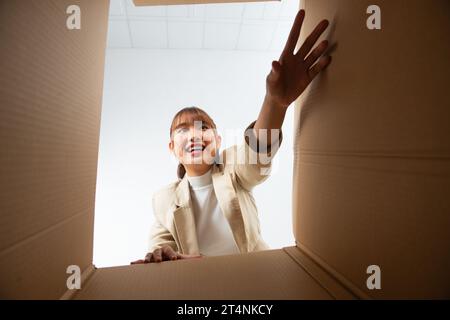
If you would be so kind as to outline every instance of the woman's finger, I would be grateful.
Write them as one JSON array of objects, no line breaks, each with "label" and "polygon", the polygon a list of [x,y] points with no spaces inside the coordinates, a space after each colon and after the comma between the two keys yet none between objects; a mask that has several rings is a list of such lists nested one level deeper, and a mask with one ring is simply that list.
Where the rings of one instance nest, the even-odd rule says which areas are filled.
[{"label": "woman's finger", "polygon": [[153,256],[152,252],[151,252],[147,253],[147,254],[144,260],[146,264],[147,263],[150,263],[152,258],[152,254]]},{"label": "woman's finger", "polygon": [[161,262],[162,260],[161,253],[161,249],[158,248],[153,251],[152,258],[150,262]]},{"label": "woman's finger", "polygon": [[165,246],[162,248],[163,256],[163,257],[168,259],[169,260],[175,260],[177,259],[177,255],[173,249],[169,246]]},{"label": "woman's finger", "polygon": [[137,260],[130,263],[131,265],[136,264],[144,264],[145,262],[145,260],[139,259],[141,260]]},{"label": "woman's finger", "polygon": [[305,62],[306,67],[309,68],[313,65],[320,56],[325,52],[328,47],[328,41],[326,40],[324,40],[312,51],[306,59]]},{"label": "woman's finger", "polygon": [[319,61],[308,70],[308,74],[311,82],[323,69],[324,69],[330,64],[331,60],[331,56],[325,56],[321,58],[320,57]]},{"label": "woman's finger", "polygon": [[305,11],[303,9],[298,12],[296,16],[287,41],[280,57],[280,61],[286,56],[292,55],[294,54],[294,50],[298,41],[301,29],[305,15]]},{"label": "woman's finger", "polygon": [[295,55],[299,57],[299,58],[303,60],[309,52],[316,42],[321,35],[328,26],[329,24],[328,20],[322,20],[316,27],[311,34],[307,37],[305,41],[301,47]]},{"label": "woman's finger", "polygon": [[268,78],[266,78],[268,82],[273,83],[279,80],[279,79],[281,75],[281,66],[279,62],[277,61],[272,61],[272,66],[271,71],[267,77]]},{"label": "woman's finger", "polygon": [[281,66],[279,62],[277,61],[272,61],[272,70],[274,73],[274,74],[278,76],[281,72]]},{"label": "woman's finger", "polygon": [[187,259],[198,258],[202,258],[202,255],[193,255],[185,254],[177,253],[177,257],[180,259]]}]

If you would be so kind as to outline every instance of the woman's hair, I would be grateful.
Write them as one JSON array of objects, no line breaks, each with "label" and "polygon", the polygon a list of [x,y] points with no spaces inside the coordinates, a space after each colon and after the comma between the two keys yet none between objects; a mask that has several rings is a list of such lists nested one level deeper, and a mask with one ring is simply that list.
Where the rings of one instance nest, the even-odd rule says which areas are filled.
[{"label": "woman's hair", "polygon": [[[212,119],[205,111],[198,107],[193,106],[189,107],[186,107],[177,112],[174,117],[170,129],[170,137],[172,141],[172,134],[176,127],[180,124],[182,120],[189,123],[194,123],[194,121],[201,121],[205,123],[213,129],[216,129],[216,125]],[[177,175],[179,179],[183,178],[186,172],[185,168],[183,164],[179,163],[177,170]]]}]

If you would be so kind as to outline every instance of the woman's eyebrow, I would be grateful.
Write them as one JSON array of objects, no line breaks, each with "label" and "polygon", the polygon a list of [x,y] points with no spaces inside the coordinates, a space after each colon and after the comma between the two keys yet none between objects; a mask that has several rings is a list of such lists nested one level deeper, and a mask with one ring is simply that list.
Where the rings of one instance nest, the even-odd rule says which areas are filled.
[{"label": "woman's eyebrow", "polygon": [[176,130],[182,127],[188,127],[189,125],[188,123],[184,122],[182,122],[175,126],[174,130]]},{"label": "woman's eyebrow", "polygon": [[[174,130],[176,130],[182,127],[188,127],[192,125],[191,123],[183,122],[175,126]],[[210,125],[209,124],[202,120],[195,120],[195,122],[201,122],[203,127],[203,125],[208,127],[209,129]]]}]

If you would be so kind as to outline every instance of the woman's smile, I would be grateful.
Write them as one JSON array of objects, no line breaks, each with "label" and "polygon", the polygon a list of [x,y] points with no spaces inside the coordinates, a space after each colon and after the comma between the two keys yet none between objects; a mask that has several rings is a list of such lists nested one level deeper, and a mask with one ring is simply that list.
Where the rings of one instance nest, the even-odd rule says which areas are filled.
[{"label": "woman's smile", "polygon": [[186,146],[185,149],[186,152],[190,153],[191,157],[197,157],[201,155],[204,150],[205,150],[206,146],[204,143],[191,143]]}]

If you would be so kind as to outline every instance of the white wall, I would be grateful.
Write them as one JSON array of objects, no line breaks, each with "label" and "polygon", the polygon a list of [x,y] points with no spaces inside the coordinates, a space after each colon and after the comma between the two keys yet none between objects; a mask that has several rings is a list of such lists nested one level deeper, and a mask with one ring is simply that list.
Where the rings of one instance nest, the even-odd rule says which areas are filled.
[{"label": "white wall", "polygon": [[[106,58],[103,106],[101,124],[95,219],[94,264],[99,267],[129,264],[130,261],[145,257],[149,228],[154,219],[151,204],[151,195],[159,188],[176,180],[176,169],[177,163],[168,150],[169,128],[173,116],[181,108],[193,105],[203,108],[212,116],[223,136],[225,147],[236,142],[227,140],[224,130],[243,129],[252,121],[256,119],[265,94],[265,78],[270,70],[271,61],[278,58],[279,53],[194,50],[164,50],[108,49]],[[291,223],[291,208],[293,104],[287,114],[283,128],[284,140],[275,162],[272,176],[263,184],[255,188],[254,195],[258,206],[263,237],[272,248],[294,245]]]}]

